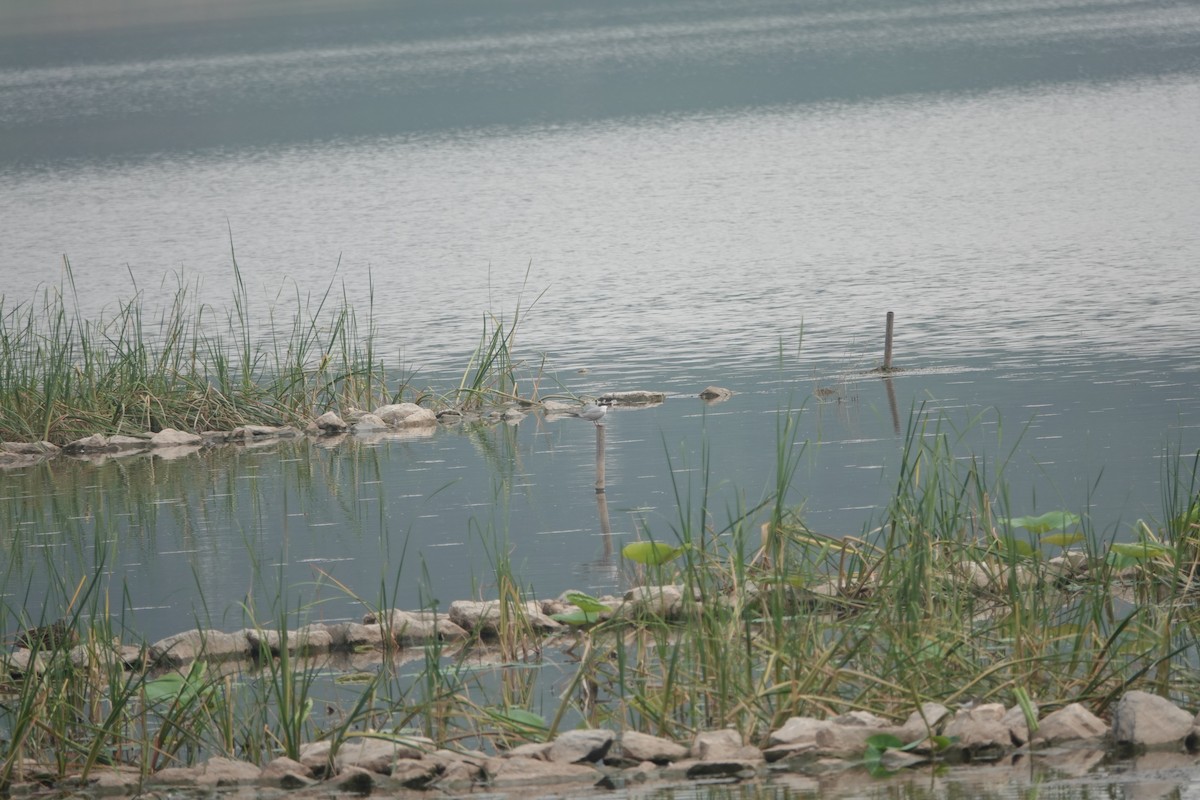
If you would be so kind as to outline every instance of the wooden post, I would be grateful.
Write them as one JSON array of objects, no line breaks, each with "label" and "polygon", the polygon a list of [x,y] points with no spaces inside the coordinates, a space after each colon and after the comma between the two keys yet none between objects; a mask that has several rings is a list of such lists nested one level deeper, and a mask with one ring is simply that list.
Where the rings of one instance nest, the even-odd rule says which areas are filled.
[{"label": "wooden post", "polygon": [[893,334],[894,318],[894,312],[888,311],[886,319],[885,351],[882,371],[886,373],[892,369]]},{"label": "wooden post", "polygon": [[602,424],[595,425],[596,431],[596,480],[595,491],[598,493],[605,493],[605,434],[606,426]]}]

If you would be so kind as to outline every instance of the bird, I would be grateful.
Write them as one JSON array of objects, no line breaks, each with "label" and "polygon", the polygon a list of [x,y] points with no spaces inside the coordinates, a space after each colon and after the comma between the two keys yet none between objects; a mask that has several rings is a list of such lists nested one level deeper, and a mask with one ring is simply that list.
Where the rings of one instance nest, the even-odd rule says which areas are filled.
[{"label": "bird", "polygon": [[610,398],[602,398],[596,403],[589,403],[583,406],[579,411],[575,412],[575,416],[592,422],[597,425],[602,425],[601,421],[614,401]]}]

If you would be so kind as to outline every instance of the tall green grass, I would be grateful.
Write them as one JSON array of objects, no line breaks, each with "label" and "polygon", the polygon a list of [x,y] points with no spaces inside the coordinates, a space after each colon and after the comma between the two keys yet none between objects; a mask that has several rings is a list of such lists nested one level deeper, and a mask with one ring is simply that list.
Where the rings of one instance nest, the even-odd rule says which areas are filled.
[{"label": "tall green grass", "polygon": [[195,299],[197,286],[180,278],[170,303],[153,314],[146,309],[143,293],[134,285],[134,296],[95,319],[80,314],[71,267],[67,261],[62,285],[44,290],[40,298],[11,306],[0,296],[0,440],[68,442],[94,432],[138,434],[170,427],[188,431],[227,430],[246,424],[296,424],[328,410],[353,406],[367,408],[397,400],[407,387],[402,366],[387,371],[377,351],[373,295],[363,322],[343,294],[337,295],[332,281],[319,296],[296,294],[282,319],[275,318],[282,304],[273,305],[264,329],[250,315],[251,301],[234,257],[231,306],[221,310]]}]

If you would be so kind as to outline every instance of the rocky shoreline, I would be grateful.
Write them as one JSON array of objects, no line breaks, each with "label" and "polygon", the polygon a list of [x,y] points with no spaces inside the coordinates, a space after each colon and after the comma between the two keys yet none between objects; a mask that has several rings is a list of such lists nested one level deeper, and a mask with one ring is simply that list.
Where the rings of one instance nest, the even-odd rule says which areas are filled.
[{"label": "rocky shoreline", "polygon": [[[244,425],[227,431],[206,431],[195,433],[169,428],[133,435],[123,434],[107,435],[96,433],[59,446],[47,441],[33,442],[0,442],[0,469],[26,467],[62,456],[68,456],[92,460],[148,453],[164,458],[179,458],[205,447],[242,444],[249,445],[307,436],[327,439],[345,436],[429,436],[439,427],[473,421],[517,423],[533,410],[541,411],[549,418],[571,417],[579,404],[550,399],[539,403],[523,401],[484,412],[465,412],[452,408],[435,411],[414,403],[392,403],[367,411],[351,408],[340,414],[330,411],[311,420],[302,428],[295,426]],[[606,393],[599,398],[620,406],[645,407],[662,404],[667,396],[661,392],[635,390]],[[699,396],[707,402],[721,402],[733,395],[729,390],[709,386]]]},{"label": "rocky shoreline", "polygon": [[[7,789],[9,796],[30,795],[48,788],[104,794],[133,794],[174,787],[271,789],[287,795],[395,793],[406,790],[435,790],[440,794],[464,794],[484,788],[490,792],[526,792],[529,787],[611,787],[702,780],[756,780],[788,775],[813,776],[839,773],[867,763],[887,774],[930,763],[959,764],[995,763],[1020,755],[1085,753],[1084,760],[1092,765],[1111,755],[1148,751],[1186,754],[1200,749],[1200,717],[1157,695],[1135,690],[1124,693],[1106,721],[1080,703],[1068,703],[1042,716],[1036,706],[1006,708],[998,703],[967,704],[953,708],[929,701],[899,723],[862,710],[823,719],[796,716],[750,743],[734,730],[703,731],[683,742],[637,732],[596,729],[566,731],[548,742],[528,743],[497,753],[440,748],[428,739],[382,732],[352,732],[338,742],[323,740],[302,745],[299,759],[278,758],[263,766],[216,756],[194,766],[168,767],[146,775],[134,768],[97,767],[86,775],[59,777],[49,765],[20,761]],[[74,644],[69,654],[80,668],[117,657],[131,670],[177,670],[199,659],[212,663],[262,659],[286,651],[298,655],[372,652],[383,654],[436,641],[469,647],[496,636],[503,611],[500,602],[455,601],[445,615],[397,610],[365,615],[361,622],[319,623],[286,632],[250,628],[232,633],[209,630],[189,630],[144,647],[114,645],[108,652],[93,644]],[[642,587],[621,598],[602,598],[619,618],[662,612],[671,606],[677,587]],[[16,678],[40,668],[51,653],[32,632],[25,632],[24,643],[4,658],[5,671]],[[569,635],[570,628],[552,618],[568,604],[560,599],[521,607],[532,633]],[[50,639],[64,648],[72,641]]]}]

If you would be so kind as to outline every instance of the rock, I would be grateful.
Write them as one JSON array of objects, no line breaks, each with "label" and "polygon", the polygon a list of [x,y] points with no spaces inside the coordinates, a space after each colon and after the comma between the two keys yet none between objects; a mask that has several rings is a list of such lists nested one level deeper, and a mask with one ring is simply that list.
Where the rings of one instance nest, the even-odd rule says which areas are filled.
[{"label": "rock", "polygon": [[1162,697],[1138,690],[1133,690],[1125,693],[1116,705],[1113,712],[1112,729],[1113,738],[1119,744],[1137,747],[1157,747],[1181,742],[1192,730],[1193,716]]},{"label": "rock", "polygon": [[388,404],[375,409],[374,414],[388,425],[395,427],[428,426],[437,424],[438,419],[435,413],[414,403]]},{"label": "rock", "polygon": [[384,650],[385,641],[391,641],[390,637],[385,637],[385,632],[380,624],[367,625],[351,622],[345,622],[327,626],[332,638],[332,645],[334,649],[354,651],[358,652],[366,650]]},{"label": "rock", "polygon": [[121,795],[134,796],[141,794],[143,783],[143,777],[139,768],[125,766],[113,765],[95,769],[90,773],[86,788],[82,794],[88,797]]},{"label": "rock", "polygon": [[[333,634],[325,624],[314,623],[295,630],[286,632],[286,644],[288,652],[294,654],[308,654],[329,652],[333,647]],[[246,636],[252,655],[256,657],[265,652],[271,655],[279,655],[282,651],[284,639],[279,630],[269,629],[245,629],[242,633]]]},{"label": "rock", "polygon": [[730,729],[698,732],[693,740],[689,753],[693,759],[706,762],[760,762],[764,760],[762,753],[755,747],[743,745],[741,736],[737,731]]},{"label": "rock", "polygon": [[340,433],[346,431],[348,426],[336,413],[329,411],[316,418],[313,423],[319,432],[326,433]]},{"label": "rock", "polygon": [[447,615],[424,611],[413,612],[394,609],[381,615],[371,613],[364,616],[363,625],[381,624],[399,646],[417,645],[432,641],[457,641],[469,637],[468,632],[450,620]]},{"label": "rock", "polygon": [[555,738],[547,754],[548,760],[558,763],[598,762],[603,759],[611,747],[616,737],[612,731],[599,729],[567,731]]},{"label": "rock", "polygon": [[711,403],[717,403],[725,401],[732,397],[733,392],[726,388],[710,385],[700,392],[699,397],[702,399]]},{"label": "rock", "polygon": [[[389,739],[372,737],[360,737],[344,741],[338,748],[332,762],[333,774],[339,774],[346,770],[355,768],[381,774],[389,774],[396,759],[421,759],[425,749],[432,751],[432,743],[422,738]],[[301,746],[299,761],[316,775],[321,776],[328,774],[332,744],[327,740]]]},{"label": "rock", "polygon": [[203,442],[202,437],[196,434],[184,432],[171,428],[166,428],[150,436],[150,444],[154,447],[171,447],[187,445],[200,446]]},{"label": "rock", "polygon": [[558,763],[526,758],[490,758],[483,765],[484,773],[493,787],[504,788],[526,785],[571,783],[592,783],[602,776],[596,769],[583,765]]},{"label": "rock", "polygon": [[123,435],[114,435],[107,438],[108,449],[123,451],[144,449],[151,446],[150,438],[144,437],[139,437]]},{"label": "rock", "polygon": [[295,760],[285,757],[277,757],[270,762],[262,769],[257,782],[266,785],[276,785],[285,789],[292,790],[307,787],[315,784],[312,770]]},{"label": "rock", "polygon": [[[503,609],[501,601],[460,601],[452,601],[448,610],[450,620],[465,630],[488,635],[496,635],[499,629]],[[542,613],[539,603],[528,601],[514,609],[508,609],[509,613],[515,611],[519,614],[523,614],[524,620],[533,631],[541,633],[557,632],[564,626]]]},{"label": "rock", "polygon": [[217,787],[255,783],[260,777],[261,769],[254,764],[222,757],[214,757],[201,764],[193,767],[173,767],[163,769],[153,775],[150,781],[159,784]]},{"label": "rock", "polygon": [[645,391],[632,391],[613,392],[602,395],[598,400],[611,400],[620,405],[652,405],[664,403],[667,395],[662,392]]},{"label": "rock", "polygon": [[393,764],[390,772],[390,776],[394,782],[407,789],[423,789],[440,777],[443,771],[442,763],[434,760],[412,759],[401,758],[396,760]]},{"label": "rock", "polygon": [[517,424],[527,416],[527,414],[516,408],[504,409],[500,416],[501,420],[510,424]]},{"label": "rock", "polygon": [[332,789],[339,793],[367,796],[380,786],[380,775],[359,767],[349,767],[337,773],[336,777],[332,782]]},{"label": "rock", "polygon": [[649,616],[666,620],[678,619],[683,614],[683,593],[679,586],[640,586],[630,590],[624,597],[624,604],[617,610],[621,615],[628,617]]},{"label": "rock", "polygon": [[295,427],[287,426],[243,425],[230,432],[230,438],[246,440],[267,439],[298,436],[300,433]]},{"label": "rock", "polygon": [[549,760],[548,753],[551,747],[551,742],[529,742],[517,746],[500,754],[500,757],[507,758],[527,758],[546,761]]},{"label": "rock", "polygon": [[663,764],[681,760],[687,757],[688,748],[667,739],[634,731],[626,731],[621,734],[619,742],[620,750],[626,758],[638,762],[652,762],[656,764]]},{"label": "rock", "polygon": [[[1019,705],[1008,709],[1002,721],[1008,728],[1013,745],[1021,746],[1029,742],[1030,736],[1028,722],[1022,709]],[[1032,708],[1033,716],[1036,722],[1038,709],[1035,703]]]},{"label": "rock", "polygon": [[59,447],[47,441],[41,441],[32,443],[12,442],[6,442],[0,443],[0,451],[17,455],[51,455],[56,454],[60,451]]},{"label": "rock", "polygon": [[441,774],[436,780],[436,787],[445,790],[453,790],[473,787],[483,776],[482,764],[488,759],[485,754],[470,755],[442,749],[434,752],[428,758],[438,763],[441,767]]},{"label": "rock", "polygon": [[944,735],[956,739],[955,747],[976,757],[985,757],[1003,752],[1012,747],[1012,739],[1009,727],[1005,720],[1006,711],[1000,703],[990,703],[959,710],[947,723],[943,731]]},{"label": "rock", "polygon": [[353,429],[356,433],[368,432],[387,429],[389,426],[385,421],[376,415],[371,413],[364,413],[352,423]]},{"label": "rock", "polygon": [[0,665],[5,673],[15,677],[23,676],[32,673],[39,674],[44,671],[49,655],[46,651],[38,651],[35,658],[33,651],[22,648],[18,648],[7,654],[0,653]]},{"label": "rock", "polygon": [[818,752],[825,755],[854,756],[863,752],[866,748],[866,740],[871,736],[881,733],[892,733],[899,736],[901,731],[886,720],[868,712],[856,711],[836,717],[828,721],[829,725],[816,731],[815,742]]},{"label": "rock", "polygon": [[1040,744],[1053,744],[1061,742],[1092,739],[1104,736],[1108,731],[1108,725],[1080,703],[1073,703],[1049,714],[1039,722],[1038,730],[1032,735],[1032,742]]},{"label": "rock", "polygon": [[250,653],[250,644],[244,634],[231,634],[213,630],[200,630],[196,629],[167,637],[150,646],[148,654],[151,663],[162,665],[181,666],[202,657],[209,660],[228,660],[247,657]]},{"label": "rock", "polygon": [[76,440],[65,445],[63,448],[63,453],[93,453],[105,451],[114,451],[119,449],[115,447],[109,448],[107,437],[100,434],[93,434],[93,435]]},{"label": "rock", "polygon": [[902,726],[903,733],[899,736],[907,742],[915,741],[919,738],[937,733],[941,728],[951,713],[947,707],[939,703],[927,702],[921,705],[920,709],[911,713]]},{"label": "rock", "polygon": [[822,728],[828,726],[830,722],[808,717],[790,717],[781,728],[769,735],[768,742],[770,746],[785,744],[815,744],[817,732]]}]

